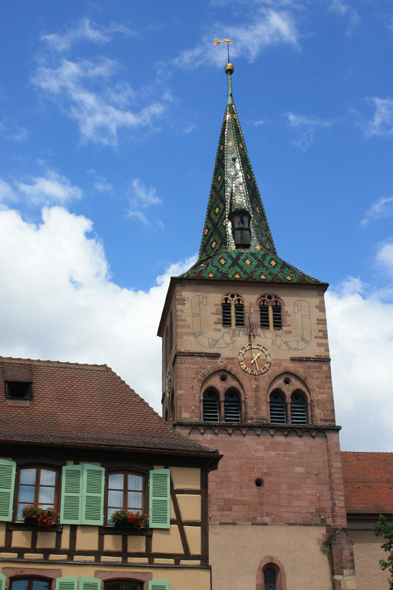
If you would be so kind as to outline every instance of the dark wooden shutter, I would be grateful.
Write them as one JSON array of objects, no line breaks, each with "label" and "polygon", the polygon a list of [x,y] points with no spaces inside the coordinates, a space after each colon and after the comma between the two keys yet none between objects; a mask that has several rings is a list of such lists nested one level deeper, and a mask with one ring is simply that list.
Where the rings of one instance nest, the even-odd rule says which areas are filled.
[{"label": "dark wooden shutter", "polygon": [[273,392],[270,397],[270,423],[284,424],[286,423],[286,419],[285,402],[283,396],[277,392]]},{"label": "dark wooden shutter", "polygon": [[214,391],[208,390],[203,394],[203,421],[212,422],[219,422],[219,403],[217,395]]},{"label": "dark wooden shutter", "polygon": [[244,327],[245,323],[244,304],[240,303],[235,303],[235,326],[238,327]]},{"label": "dark wooden shutter", "polygon": [[259,306],[260,314],[260,324],[261,328],[265,329],[269,329],[269,309],[267,305],[261,305]]},{"label": "dark wooden shutter", "polygon": [[224,405],[224,420],[227,422],[241,422],[241,405],[239,396],[236,392],[230,391],[225,394]]},{"label": "dark wooden shutter", "polygon": [[295,424],[307,424],[307,409],[306,402],[302,395],[298,392],[294,392],[291,397],[291,422]]},{"label": "dark wooden shutter", "polygon": [[272,307],[273,321],[273,328],[277,329],[281,329],[282,327],[282,309],[280,305],[273,305]]},{"label": "dark wooden shutter", "polygon": [[222,303],[222,323],[223,327],[231,327],[232,325],[231,310],[231,304],[229,303]]}]

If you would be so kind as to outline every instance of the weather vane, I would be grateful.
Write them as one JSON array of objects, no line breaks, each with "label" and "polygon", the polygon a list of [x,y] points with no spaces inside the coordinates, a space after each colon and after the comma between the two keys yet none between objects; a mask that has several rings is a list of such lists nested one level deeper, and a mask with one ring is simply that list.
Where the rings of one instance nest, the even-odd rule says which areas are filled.
[{"label": "weather vane", "polygon": [[228,63],[230,62],[229,53],[229,44],[233,43],[231,42],[233,41],[229,38],[224,38],[222,41],[218,39],[215,39],[214,42],[216,47],[222,43],[223,43],[227,45],[228,55]]}]

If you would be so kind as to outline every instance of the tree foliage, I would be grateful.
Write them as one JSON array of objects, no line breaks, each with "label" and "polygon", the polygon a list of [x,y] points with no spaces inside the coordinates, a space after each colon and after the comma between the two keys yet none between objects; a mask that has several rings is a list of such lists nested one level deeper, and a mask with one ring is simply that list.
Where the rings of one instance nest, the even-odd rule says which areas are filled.
[{"label": "tree foliage", "polygon": [[373,527],[374,535],[378,537],[381,536],[387,541],[380,547],[389,554],[386,560],[381,559],[379,563],[382,570],[387,570],[387,568],[391,575],[389,581],[389,586],[391,590],[393,590],[393,521],[389,522],[383,515],[380,515],[377,523]]}]

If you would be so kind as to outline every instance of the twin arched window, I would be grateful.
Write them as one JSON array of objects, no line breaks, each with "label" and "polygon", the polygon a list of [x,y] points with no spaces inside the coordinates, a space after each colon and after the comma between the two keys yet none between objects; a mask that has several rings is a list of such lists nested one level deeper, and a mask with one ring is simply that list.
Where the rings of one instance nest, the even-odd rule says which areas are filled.
[{"label": "twin arched window", "polygon": [[282,302],[279,298],[272,294],[266,294],[260,298],[259,302],[260,320],[260,325],[262,329],[282,329]]},{"label": "twin arched window", "polygon": [[[279,390],[274,390],[270,396],[270,422],[273,424],[288,424],[286,403],[284,394]],[[305,396],[303,392],[297,390],[291,395],[290,410],[290,422],[293,424],[308,424],[307,415],[307,404]]]},{"label": "twin arched window", "polygon": [[234,388],[230,389],[225,393],[224,402],[223,414],[220,421],[220,406],[218,394],[213,388],[208,388],[203,395],[203,421],[210,422],[218,422],[222,421],[229,422],[241,422],[241,402],[239,393]]},{"label": "twin arched window", "polygon": [[233,293],[228,293],[222,297],[221,303],[222,311],[222,323],[223,327],[244,327],[245,323],[244,300],[240,295]]}]

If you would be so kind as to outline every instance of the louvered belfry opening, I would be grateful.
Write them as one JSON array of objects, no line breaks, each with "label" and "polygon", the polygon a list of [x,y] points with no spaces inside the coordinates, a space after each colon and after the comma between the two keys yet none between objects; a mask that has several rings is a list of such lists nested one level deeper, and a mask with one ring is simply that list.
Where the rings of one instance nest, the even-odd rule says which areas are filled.
[{"label": "louvered belfry opening", "polygon": [[262,329],[282,329],[283,326],[282,321],[282,310],[283,304],[281,300],[276,296],[272,294],[264,294],[259,300],[260,324]]},{"label": "louvered belfry opening", "polygon": [[286,415],[285,400],[282,394],[278,391],[274,391],[270,396],[270,422],[278,424],[286,424]]},{"label": "louvered belfry opening", "polygon": [[222,309],[222,323],[223,327],[244,327],[245,323],[245,317],[244,302],[243,298],[239,295],[235,293],[229,293],[222,297],[221,303]]},{"label": "louvered belfry opening", "polygon": [[260,312],[260,322],[261,328],[269,329],[269,310],[268,305],[264,304],[259,306]]},{"label": "louvered belfry opening", "polygon": [[271,568],[267,568],[264,573],[264,576],[265,590],[276,590],[276,576],[275,571]]},{"label": "louvered belfry opening", "polygon": [[225,393],[224,404],[224,420],[227,422],[241,422],[241,406],[240,397],[238,393],[234,390],[230,390]]},{"label": "louvered belfry opening", "polygon": [[291,422],[295,424],[308,424],[307,417],[307,406],[306,401],[301,392],[295,391],[291,397]]},{"label": "louvered belfry opening", "polygon": [[223,327],[232,327],[232,322],[231,303],[227,303],[223,302],[222,305],[222,323]]},{"label": "louvered belfry opening", "polygon": [[276,302],[275,302],[272,307],[273,324],[273,328],[276,329],[281,329],[282,327],[282,309],[281,305]]},{"label": "louvered belfry opening", "polygon": [[209,389],[204,392],[203,397],[203,421],[210,422],[219,422],[219,401],[217,393],[213,389]]},{"label": "louvered belfry opening", "polygon": [[229,216],[232,226],[232,233],[236,248],[249,248],[251,244],[250,217],[249,212],[245,210],[241,210],[231,213]]}]

